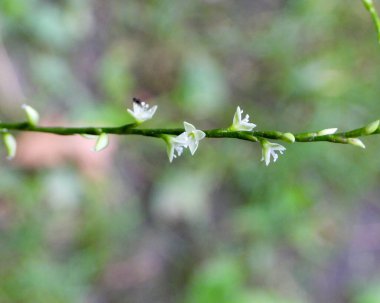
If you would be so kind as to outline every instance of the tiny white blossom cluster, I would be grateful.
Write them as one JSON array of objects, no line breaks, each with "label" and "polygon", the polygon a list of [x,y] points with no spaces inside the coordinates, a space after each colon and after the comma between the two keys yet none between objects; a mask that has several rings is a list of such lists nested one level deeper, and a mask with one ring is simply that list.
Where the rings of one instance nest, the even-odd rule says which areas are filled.
[{"label": "tiny white blossom cluster", "polygon": [[[192,124],[185,121],[184,124],[184,132],[177,136],[167,135],[161,135],[167,145],[167,154],[170,162],[172,162],[174,158],[181,156],[185,148],[189,148],[191,154],[194,155],[199,145],[199,141],[203,139],[206,135],[204,131],[199,130]],[[135,98],[133,100],[133,110],[128,109],[128,111],[138,124],[143,122],[152,118],[157,109],[157,106],[149,107],[149,105],[139,99]],[[260,140],[262,147],[262,160],[268,166],[272,157],[274,162],[278,159],[277,150],[281,154],[287,149],[283,146],[276,143],[272,143],[264,139]],[[249,122],[249,115],[247,114],[242,118],[243,110],[238,106],[234,115],[232,125],[227,129],[231,131],[253,131],[251,130],[257,126],[255,124]],[[100,150],[103,148],[95,148],[95,150]]]},{"label": "tiny white blossom cluster", "polygon": [[[262,148],[262,156],[261,160],[264,161],[267,166],[269,165],[272,157],[274,163],[278,159],[277,150],[281,155],[287,149],[280,144],[268,142],[270,141],[263,139],[259,140],[261,144]],[[249,121],[249,116],[247,113],[243,119],[242,118],[243,110],[238,106],[233,118],[233,122],[229,130],[236,131],[250,131],[257,126]],[[289,141],[294,142],[294,137],[291,133],[287,133],[286,137]],[[291,135],[291,138],[288,137]]]},{"label": "tiny white blossom cluster", "polygon": [[[165,135],[161,135],[167,145],[167,154],[171,163],[175,157],[182,155],[184,149],[188,148],[193,156],[199,145],[199,141],[203,139],[206,135],[203,131],[196,129],[195,126],[188,122],[184,122],[184,127],[185,131],[177,136]],[[146,121],[152,118],[155,113],[157,109],[157,105],[151,107],[146,103],[137,98],[133,98],[133,110],[128,109],[129,114],[133,117],[138,124]]]},{"label": "tiny white blossom cluster", "polygon": [[[167,152],[170,162],[178,156],[180,156],[185,148],[188,148],[193,156],[196,151],[199,145],[199,141],[205,138],[206,134],[202,131],[195,128],[195,126],[187,122],[184,122],[184,127],[185,131],[179,135],[175,137],[176,136],[171,136],[165,135],[163,138],[167,144]],[[177,155],[174,153],[177,152]]]}]

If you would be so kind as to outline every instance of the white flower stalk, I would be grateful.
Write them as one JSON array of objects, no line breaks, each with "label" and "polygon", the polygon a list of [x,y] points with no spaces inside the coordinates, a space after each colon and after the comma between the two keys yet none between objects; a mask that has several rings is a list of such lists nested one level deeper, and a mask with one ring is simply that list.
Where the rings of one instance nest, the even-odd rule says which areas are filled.
[{"label": "white flower stalk", "polygon": [[281,145],[276,143],[272,143],[264,139],[261,141],[262,147],[262,156],[261,161],[264,161],[266,165],[267,166],[268,166],[271,160],[271,156],[273,158],[273,162],[276,162],[277,158],[278,160],[278,155],[275,153],[278,152],[281,154],[283,154],[283,153],[286,149],[285,147]]},{"label": "white flower stalk", "polygon": [[361,140],[357,138],[348,138],[347,141],[349,144],[365,149],[365,146]]},{"label": "white flower stalk", "polygon": [[199,143],[199,141],[203,139],[206,135],[203,131],[199,130],[198,130],[191,124],[187,122],[184,122],[184,124],[185,132],[184,132],[177,137],[175,138],[180,142],[186,142],[185,145],[189,148],[192,155],[195,153],[198,147]]},{"label": "white flower stalk", "polygon": [[25,111],[28,122],[30,125],[35,126],[38,124],[39,120],[39,114],[35,109],[30,106],[26,104],[24,104],[20,107]]},{"label": "white flower stalk", "polygon": [[17,148],[17,144],[16,140],[12,134],[11,136],[11,134],[7,132],[3,134],[3,138],[4,144],[6,148],[7,152],[7,159],[12,159],[15,157]]},{"label": "white flower stalk", "polygon": [[173,136],[165,135],[161,138],[163,138],[167,145],[167,154],[170,162],[172,162],[174,158],[176,158],[182,155],[184,147],[185,148],[187,148],[187,144],[188,142],[187,138],[183,136],[179,136],[175,137]]},{"label": "white flower stalk", "polygon": [[339,129],[337,128],[327,128],[329,129],[324,129],[320,131],[317,132],[317,136],[330,135],[336,133],[336,131]]},{"label": "white flower stalk", "polygon": [[154,106],[150,108],[148,104],[136,98],[133,98],[133,111],[129,109],[127,109],[130,115],[135,119],[137,123],[141,123],[152,118],[155,113],[157,109],[157,105]]},{"label": "white flower stalk", "polygon": [[256,125],[252,123],[249,122],[249,116],[250,115],[246,114],[243,120],[242,118],[243,110],[241,110],[239,106],[238,106],[234,116],[233,119],[233,123],[231,127],[230,126],[230,130],[239,131],[251,131],[254,127],[255,129]]}]

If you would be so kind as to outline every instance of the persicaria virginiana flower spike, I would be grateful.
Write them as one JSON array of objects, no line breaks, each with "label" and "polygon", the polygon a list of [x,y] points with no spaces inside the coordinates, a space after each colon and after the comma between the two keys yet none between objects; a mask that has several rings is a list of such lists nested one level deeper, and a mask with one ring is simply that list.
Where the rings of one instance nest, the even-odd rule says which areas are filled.
[{"label": "persicaria virginiana flower spike", "polygon": [[157,109],[157,106],[150,107],[145,102],[133,97],[133,110],[128,109],[128,112],[134,117],[137,122],[114,127],[72,127],[50,126],[37,126],[39,115],[37,111],[30,106],[25,104],[21,106],[25,112],[28,122],[10,123],[4,123],[0,122],[0,136],[3,135],[3,140],[8,152],[8,158],[14,157],[17,148],[16,139],[8,132],[13,130],[20,131],[28,131],[61,135],[73,135],[80,134],[87,138],[96,140],[95,147],[91,150],[100,151],[106,148],[109,143],[109,134],[122,135],[136,135],[150,137],[161,138],[166,142],[169,161],[172,162],[174,158],[181,156],[185,148],[189,148],[191,154],[194,155],[199,145],[199,141],[206,137],[213,138],[234,138],[254,142],[260,142],[262,149],[262,159],[268,167],[271,161],[276,162],[279,156],[278,153],[283,154],[286,148],[280,144],[268,142],[269,139],[282,140],[289,143],[302,142],[311,142],[324,141],[345,144],[350,144],[362,148],[366,147],[359,138],[364,136],[371,135],[380,134],[380,120],[374,121],[363,127],[344,132],[336,133],[338,128],[329,128],[316,131],[293,134],[289,132],[271,131],[251,131],[256,125],[249,122],[249,115],[243,116],[243,111],[238,105],[234,115],[232,125],[227,128],[216,128],[205,131],[200,130],[190,123],[184,122],[184,131],[173,128],[152,128],[138,129],[137,127],[140,123],[152,118]]},{"label": "persicaria virginiana flower spike", "polygon": [[141,123],[152,118],[155,113],[157,109],[157,105],[154,106],[150,108],[148,104],[141,100],[136,98],[133,98],[133,111],[129,109],[127,109],[130,115],[135,119],[137,123]]}]

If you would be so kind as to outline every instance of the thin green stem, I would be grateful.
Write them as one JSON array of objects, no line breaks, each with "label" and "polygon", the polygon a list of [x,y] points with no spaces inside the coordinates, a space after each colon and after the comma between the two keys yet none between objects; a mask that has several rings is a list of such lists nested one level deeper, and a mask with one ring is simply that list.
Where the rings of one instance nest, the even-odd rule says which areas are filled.
[{"label": "thin green stem", "polygon": [[372,20],[375,26],[377,33],[378,42],[380,45],[380,19],[376,10],[374,4],[372,0],[362,0],[362,2],[364,5],[366,9],[370,14]]},{"label": "thin green stem", "polygon": [[[25,121],[21,123],[0,123],[0,129],[17,131],[47,133],[66,136],[80,134],[99,135],[103,133],[118,135],[136,135],[152,137],[162,137],[162,135],[171,135],[176,136],[184,132],[184,128],[159,128],[145,129],[135,128],[139,125],[135,123],[114,127],[66,127],[34,126]],[[374,129],[368,130],[368,126],[364,126],[350,131],[327,135],[318,135],[318,132],[309,132],[294,134],[295,142],[319,142],[323,141],[335,143],[341,143],[345,144],[349,143],[347,138],[355,138],[380,133],[379,126]],[[208,138],[232,138],[256,142],[262,138],[278,140],[284,140],[284,132],[276,131],[232,131],[227,128],[218,128],[220,129],[203,130]]]}]

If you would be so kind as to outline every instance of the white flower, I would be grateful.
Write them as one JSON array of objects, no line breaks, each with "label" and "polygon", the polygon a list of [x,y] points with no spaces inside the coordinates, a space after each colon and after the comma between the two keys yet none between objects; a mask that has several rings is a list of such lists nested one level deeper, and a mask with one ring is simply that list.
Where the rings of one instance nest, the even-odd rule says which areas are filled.
[{"label": "white flower", "polygon": [[24,104],[20,107],[25,111],[27,118],[27,119],[30,125],[35,126],[38,124],[39,120],[39,114],[35,109],[30,106],[26,104]]},{"label": "white flower", "polygon": [[231,127],[230,128],[231,130],[240,131],[251,131],[256,125],[252,123],[249,123],[249,116],[247,113],[243,120],[242,117],[243,110],[241,110],[239,106],[238,106],[234,116],[233,119],[233,123]]},{"label": "white flower", "polygon": [[203,131],[199,130],[198,130],[191,124],[187,122],[184,122],[184,124],[185,132],[184,132],[177,137],[176,136],[176,140],[179,142],[185,142],[185,146],[189,147],[191,153],[193,156],[198,147],[199,143],[199,141],[203,139],[206,135]]},{"label": "white flower", "polygon": [[177,136],[177,137],[165,135],[163,138],[165,141],[167,145],[167,152],[169,159],[170,162],[172,162],[174,158],[179,157],[183,153],[183,149],[187,147],[187,140],[188,139],[183,136]]},{"label": "white flower", "polygon": [[271,158],[272,155],[273,159],[273,163],[274,161],[275,163],[278,158],[278,154],[277,156],[276,151],[280,152],[280,154],[284,154],[283,153],[286,149],[285,147],[281,145],[276,143],[272,143],[264,139],[264,140],[261,141],[262,147],[262,156],[261,161],[265,161],[266,166],[268,166],[270,162]]},{"label": "white flower", "polygon": [[155,113],[157,109],[157,105],[154,106],[150,108],[148,104],[135,98],[133,100],[133,111],[129,109],[127,109],[131,116],[139,123],[141,123],[152,118]]}]

